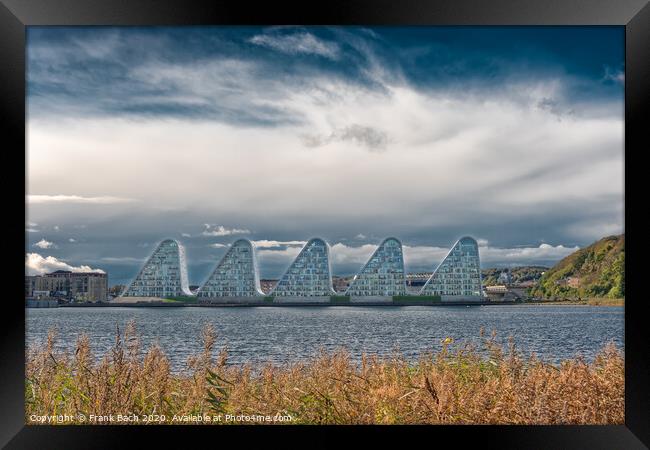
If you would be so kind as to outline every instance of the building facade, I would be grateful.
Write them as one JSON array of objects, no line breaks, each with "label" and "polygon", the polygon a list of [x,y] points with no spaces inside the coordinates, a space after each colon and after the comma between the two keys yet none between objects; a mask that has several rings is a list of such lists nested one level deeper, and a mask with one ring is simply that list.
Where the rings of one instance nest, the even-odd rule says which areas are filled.
[{"label": "building facade", "polygon": [[290,266],[271,292],[270,295],[280,297],[305,297],[328,296],[336,294],[332,286],[332,282],[329,252],[329,246],[325,241],[319,238],[315,238],[308,241]]},{"label": "building facade", "polygon": [[188,296],[192,295],[189,288],[184,247],[177,241],[173,239],[166,239],[159,244],[130,285],[126,288],[122,296],[127,297],[158,297],[163,298],[167,297]]},{"label": "building facade", "polygon": [[106,301],[108,289],[108,277],[106,273],[96,272],[75,272],[59,270],[51,273],[37,276],[26,276],[25,285],[25,293],[26,297],[33,297],[37,292],[40,294],[47,292],[48,296],[65,298],[69,300],[97,302],[98,301]]},{"label": "building facade", "polygon": [[431,272],[418,272],[416,273],[410,273],[406,274],[406,283],[407,287],[415,289],[416,287],[419,292],[421,290],[422,286],[424,286],[433,273]]},{"label": "building facade", "polygon": [[393,296],[406,294],[406,290],[403,255],[401,242],[395,238],[390,237],[384,240],[375,251],[368,261],[358,274],[354,277],[345,293],[350,296]]},{"label": "building facade", "polygon": [[32,297],[34,294],[34,290],[36,290],[36,282],[37,276],[32,276],[26,275],[25,278],[25,297]]},{"label": "building facade", "polygon": [[260,284],[257,264],[253,245],[248,239],[240,239],[233,243],[227,252],[218,264],[213,272],[197,293],[197,298],[238,297],[251,297],[263,295]]},{"label": "building facade", "polygon": [[477,241],[470,237],[463,237],[457,241],[423,287],[420,293],[422,295],[459,296],[469,297],[481,296],[481,282],[480,263],[478,247]]},{"label": "building facade", "polygon": [[[389,297],[403,295],[434,295],[457,298],[482,296],[479,251],[477,242],[472,237],[463,237],[457,241],[433,273],[405,274],[402,244],[397,238],[389,237],[382,242],[355,277],[336,277],[336,290],[331,272],[329,246],[323,239],[315,238],[308,241],[283,275],[279,280],[260,280],[254,247],[250,241],[241,239],[234,242],[203,285],[195,293],[199,298],[252,297],[267,295],[277,297],[325,297],[340,293],[353,297]],[[132,282],[124,290],[122,295],[126,297],[174,297],[195,295],[189,290],[184,248],[177,240],[167,239],[160,243]],[[25,286],[26,295],[36,290],[88,292],[103,288],[105,294],[88,294],[93,298],[106,297],[106,287],[94,288],[92,280],[81,280],[56,275],[48,278],[47,282],[26,277]]]}]

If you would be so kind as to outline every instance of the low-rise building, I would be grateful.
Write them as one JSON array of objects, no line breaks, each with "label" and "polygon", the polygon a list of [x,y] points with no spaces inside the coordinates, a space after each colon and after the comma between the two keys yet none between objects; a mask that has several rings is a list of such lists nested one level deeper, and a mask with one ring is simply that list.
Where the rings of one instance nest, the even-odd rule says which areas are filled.
[{"label": "low-rise building", "polygon": [[96,272],[75,272],[59,270],[48,274],[33,276],[26,276],[25,285],[25,293],[26,297],[33,297],[37,291],[41,297],[46,291],[49,296],[65,298],[69,300],[97,302],[98,301],[106,301],[108,289],[108,277],[106,273]]},{"label": "low-rise building", "polygon": [[36,276],[25,276],[25,297],[31,297],[34,295],[34,291],[36,286]]},{"label": "low-rise building", "polygon": [[272,291],[276,284],[277,284],[278,280],[272,279],[261,279],[260,282],[260,287],[262,291],[264,294],[268,294]]},{"label": "low-rise building", "polygon": [[524,295],[525,289],[518,289],[504,285],[494,285],[490,286],[485,286],[485,293],[489,300],[499,302],[513,302],[521,299]]},{"label": "low-rise building", "polygon": [[338,293],[344,293],[347,289],[348,288],[353,277],[354,276],[333,276],[332,278],[333,286],[334,290]]}]

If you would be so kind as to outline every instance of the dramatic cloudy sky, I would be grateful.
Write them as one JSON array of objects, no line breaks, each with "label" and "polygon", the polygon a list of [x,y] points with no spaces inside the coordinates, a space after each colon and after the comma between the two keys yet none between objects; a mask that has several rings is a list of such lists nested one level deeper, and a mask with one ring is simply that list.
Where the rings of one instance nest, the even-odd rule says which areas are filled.
[{"label": "dramatic cloudy sky", "polygon": [[320,236],[330,241],[335,274],[355,273],[384,237],[393,235],[403,240],[407,271],[432,270],[456,239],[467,234],[479,239],[483,267],[553,263],[569,253],[604,236],[623,232],[623,141],[624,43],[622,27],[530,28],[361,28],[303,27],[89,28],[33,27],[28,30],[28,200],[26,267],[31,274],[61,268],[75,270],[99,269],[109,272],[110,284],[128,282],[159,240],[173,236],[186,245],[191,284],[200,284],[231,242],[242,236],[256,242],[263,277],[278,277],[309,237]]}]

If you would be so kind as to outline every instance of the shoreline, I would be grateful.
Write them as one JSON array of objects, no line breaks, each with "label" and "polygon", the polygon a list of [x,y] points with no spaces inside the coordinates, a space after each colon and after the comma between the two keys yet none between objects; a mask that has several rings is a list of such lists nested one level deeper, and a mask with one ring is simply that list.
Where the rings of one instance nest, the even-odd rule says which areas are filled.
[{"label": "shoreline", "polygon": [[143,308],[157,307],[168,308],[191,307],[203,308],[218,307],[333,307],[341,306],[348,307],[363,307],[367,306],[396,307],[425,306],[440,307],[467,306],[465,307],[478,306],[587,306],[612,307],[625,307],[624,301],[618,300],[611,301],[596,302],[582,301],[578,302],[566,301],[538,301],[516,302],[460,302],[454,303],[448,302],[431,304],[423,303],[406,304],[402,303],[371,302],[361,303],[327,303],[323,302],[269,303],[209,303],[205,304],[193,303],[171,302],[114,303],[106,302],[89,303],[61,304],[54,307],[71,308],[91,308],[114,307]]},{"label": "shoreline", "polygon": [[398,303],[375,302],[357,303],[342,303],[338,304],[334,303],[301,302],[283,303],[209,303],[205,304],[189,303],[144,302],[142,303],[94,303],[62,304],[57,307],[69,308],[80,307],[139,307],[160,307],[167,308],[190,307],[205,308],[218,307],[336,307],[340,306],[347,307],[364,307],[368,306],[395,307],[424,306],[442,307],[449,306],[483,306],[494,303],[484,302],[440,303],[436,304],[416,303],[409,305]]}]

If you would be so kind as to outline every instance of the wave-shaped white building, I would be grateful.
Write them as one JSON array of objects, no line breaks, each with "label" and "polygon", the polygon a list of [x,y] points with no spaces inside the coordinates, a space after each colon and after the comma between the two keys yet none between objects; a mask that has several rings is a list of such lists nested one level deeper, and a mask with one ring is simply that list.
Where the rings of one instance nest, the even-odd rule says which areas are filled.
[{"label": "wave-shaped white building", "polygon": [[[253,243],[246,239],[239,239],[233,243],[195,295],[201,300],[249,298],[263,300],[264,294],[260,287],[259,271]],[[444,300],[476,298],[482,297],[479,249],[475,239],[466,236],[459,239],[440,263],[417,295],[428,296],[439,296]],[[175,239],[166,239],[159,244],[122,295],[126,297],[162,297],[193,296],[189,289],[184,247]],[[268,295],[281,299],[327,297],[337,294],[333,289],[332,280],[329,243],[320,238],[313,238],[308,241]],[[402,243],[396,237],[390,237],[383,240],[366,263],[354,277],[344,294],[352,298],[387,297],[407,295]]]},{"label": "wave-shaped white building", "polygon": [[197,292],[198,299],[205,299],[225,297],[252,297],[263,296],[260,286],[259,275],[253,243],[246,239],[239,239],[233,243],[206,281]]},{"label": "wave-shaped white building", "polygon": [[477,241],[466,235],[458,240],[432,274],[425,284],[420,292],[421,295],[431,295],[465,297],[481,296],[481,277],[479,251]]},{"label": "wave-shaped white building", "polygon": [[275,297],[318,297],[334,295],[336,293],[332,286],[332,281],[330,260],[329,253],[329,246],[323,239],[317,238],[313,238],[307,242],[293,262],[278,282],[270,294]]},{"label": "wave-shaped white building", "polygon": [[147,260],[135,278],[123,292],[122,297],[165,297],[188,296],[192,295],[189,288],[184,246],[174,239],[166,239],[159,243],[155,250]]},{"label": "wave-shaped white building", "polygon": [[351,297],[374,296],[393,296],[406,294],[406,286],[402,245],[400,241],[392,236],[384,240],[378,247],[357,275],[355,275],[345,293]]}]

